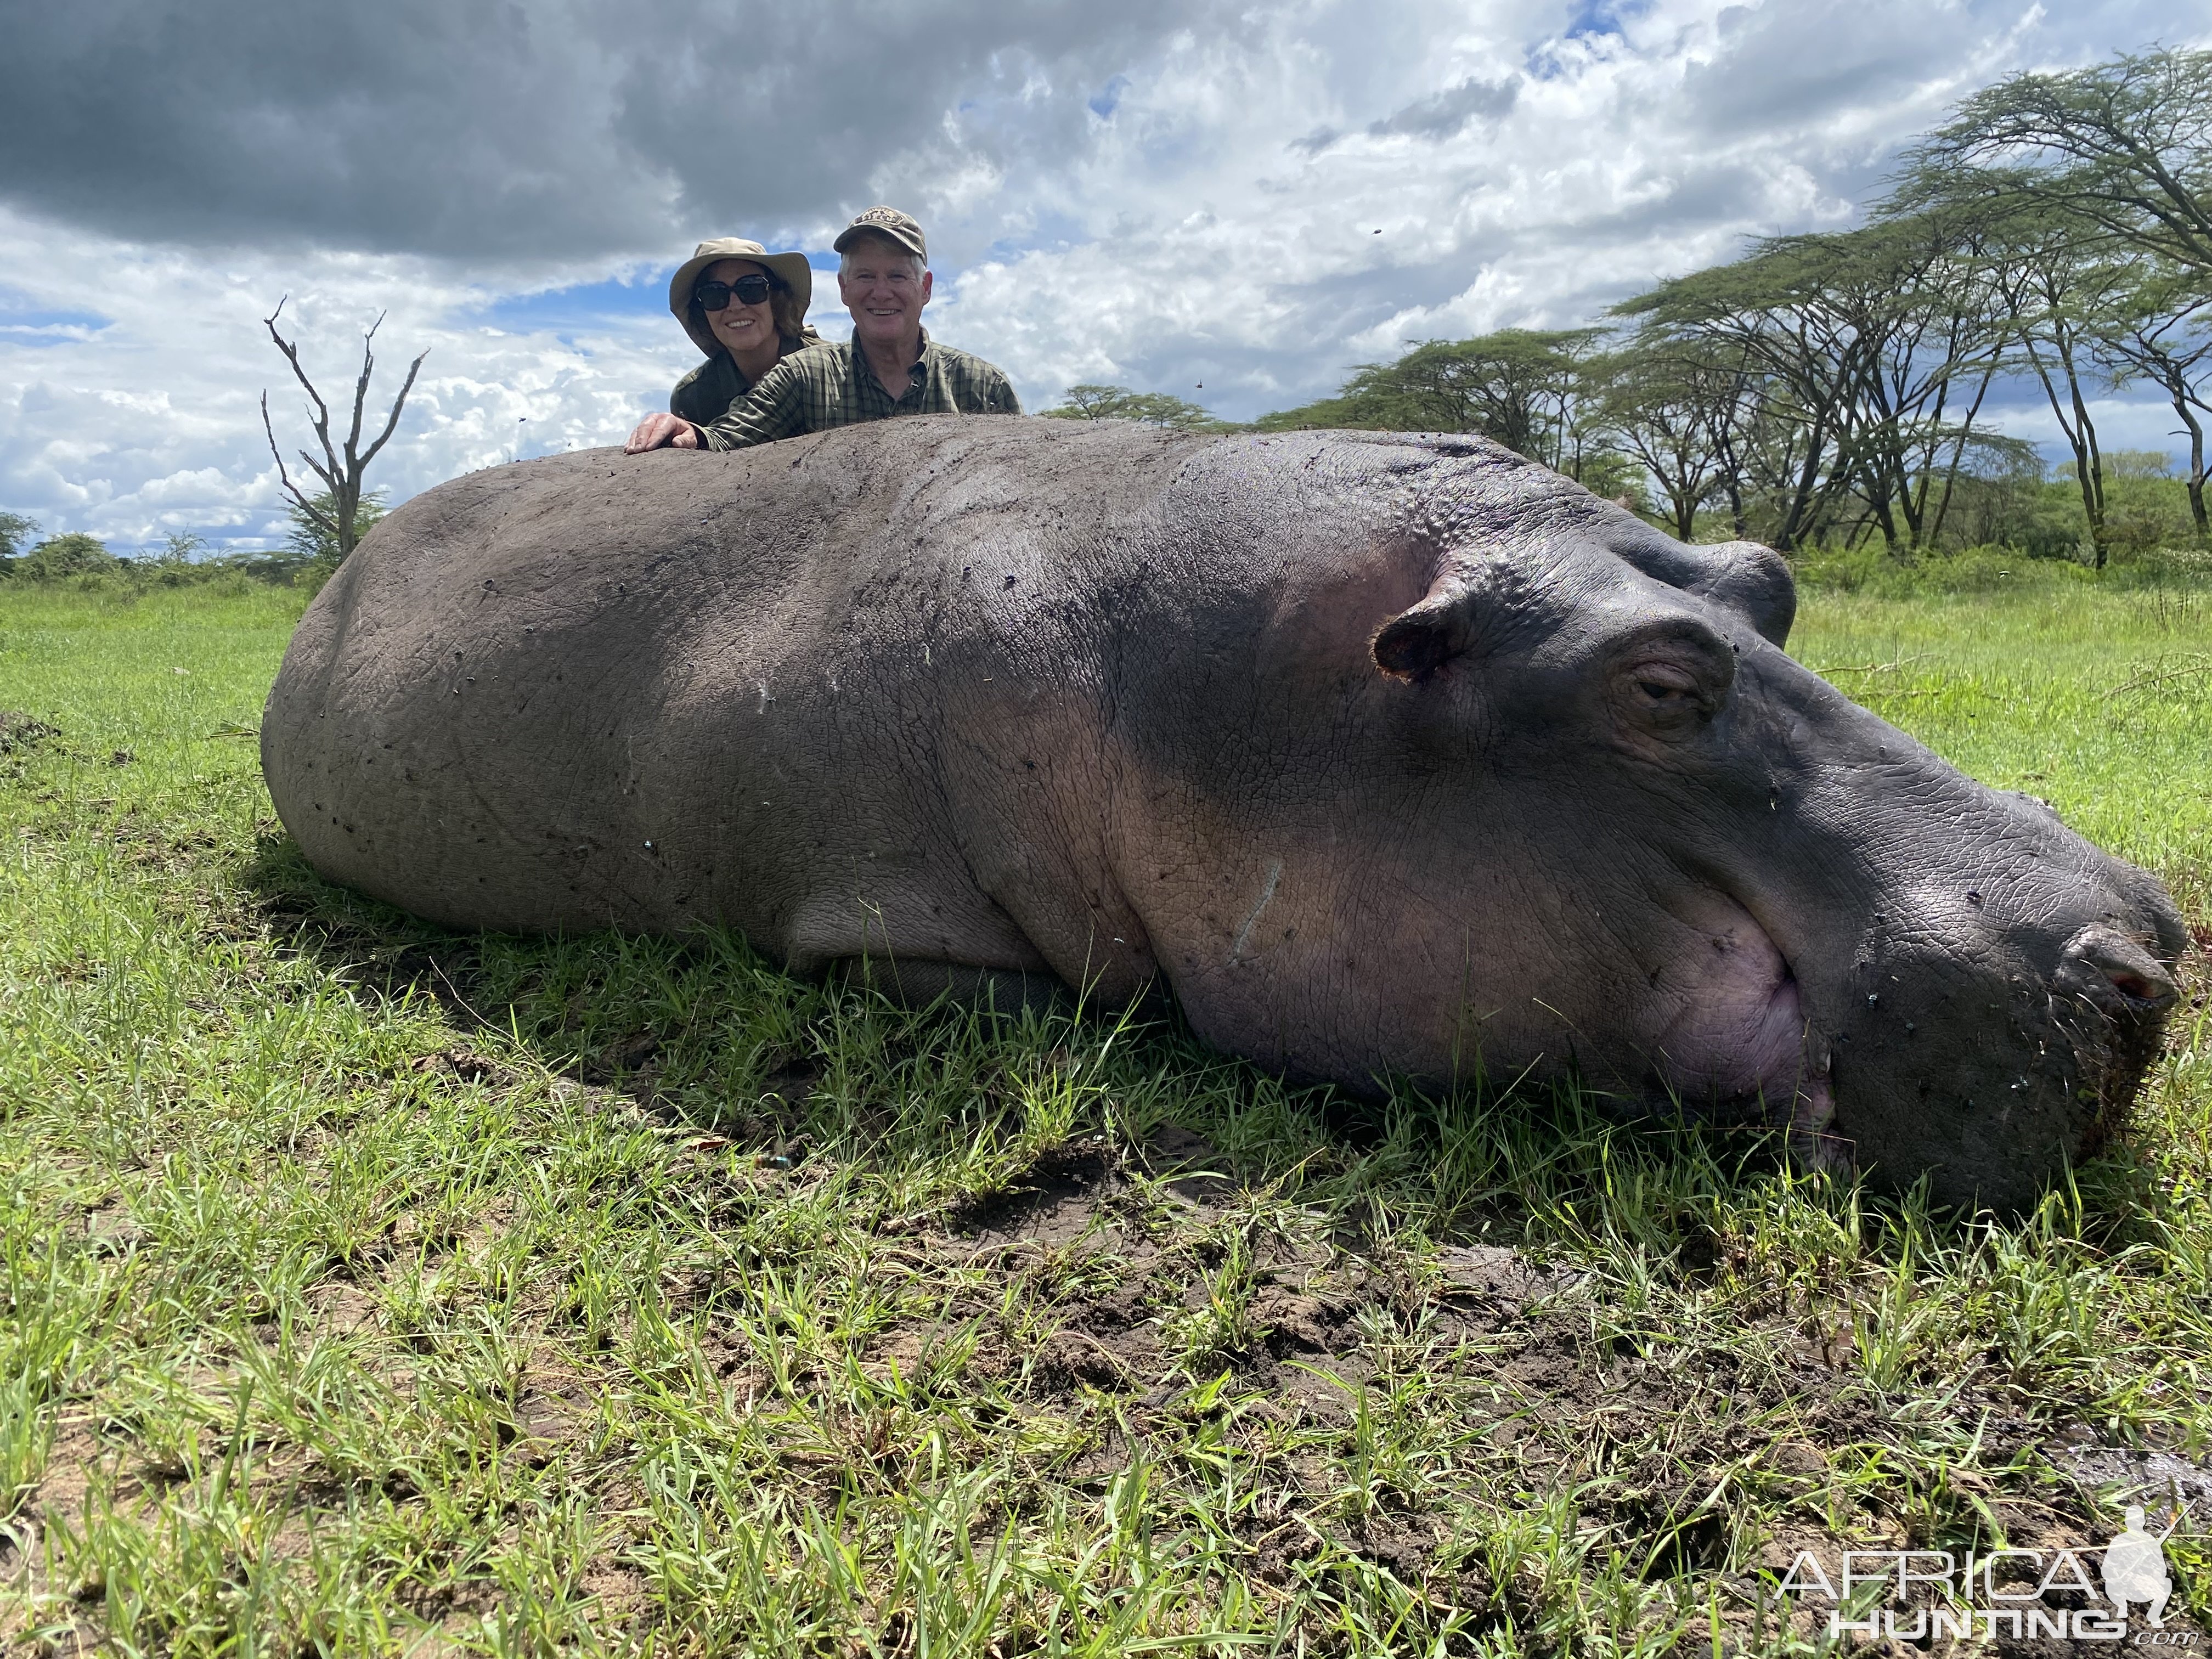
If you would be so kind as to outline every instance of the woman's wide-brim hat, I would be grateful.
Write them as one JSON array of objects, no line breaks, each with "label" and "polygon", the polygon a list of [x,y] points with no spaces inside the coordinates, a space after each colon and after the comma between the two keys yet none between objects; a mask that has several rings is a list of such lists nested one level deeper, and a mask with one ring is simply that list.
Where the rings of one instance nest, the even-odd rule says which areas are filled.
[{"label": "woman's wide-brim hat", "polygon": [[793,325],[804,318],[811,295],[811,270],[803,252],[770,252],[757,242],[739,238],[721,238],[698,243],[693,256],[678,268],[669,288],[669,307],[696,344],[710,357],[724,349],[702,313],[693,312],[692,295],[703,270],[722,259],[748,259],[769,270],[791,290],[794,303]]}]

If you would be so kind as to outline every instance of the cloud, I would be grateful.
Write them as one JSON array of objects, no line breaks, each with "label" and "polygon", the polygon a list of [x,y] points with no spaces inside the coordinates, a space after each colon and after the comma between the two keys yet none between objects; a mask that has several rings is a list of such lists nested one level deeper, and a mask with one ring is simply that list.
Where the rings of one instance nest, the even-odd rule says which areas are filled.
[{"label": "cloud", "polygon": [[1408,136],[1437,141],[1457,136],[1473,119],[1501,118],[1511,109],[1522,85],[1517,76],[1495,82],[1468,77],[1436,94],[1413,102],[1370,125],[1370,137]]},{"label": "cloud", "polygon": [[13,8],[0,73],[0,187],[18,207],[121,239],[211,246],[239,244],[424,253],[473,261],[635,253],[710,222],[789,233],[823,228],[866,204],[884,173],[1054,155],[1083,141],[1085,94],[1168,29],[1203,25],[1208,0],[1126,0],[1109,7],[1077,0],[860,0],[843,5],[765,6],[718,0],[673,8],[550,0],[388,0],[373,6],[301,5],[284,0],[89,0],[82,5]]},{"label": "cloud", "polygon": [[[1081,380],[1170,392],[1240,417],[1310,399],[1412,339],[1580,322],[1659,278],[1733,256],[1750,236],[1850,223],[1900,145],[1971,87],[2020,67],[2080,63],[2178,34],[2170,9],[2130,0],[2050,8],[2029,0],[1292,0],[1259,9],[1218,0],[822,0],[810,7],[635,8],[605,0],[392,0],[374,8],[280,6],[271,0],[87,0],[81,6],[15,9],[0,77],[0,506],[135,545],[179,527],[243,542],[281,536],[282,513],[256,408],[264,385],[295,439],[305,434],[258,320],[283,293],[325,387],[348,381],[361,329],[387,310],[378,345],[392,370],[432,348],[400,432],[371,477],[398,496],[511,455],[614,441],[695,358],[662,305],[666,272],[700,235],[738,233],[806,249],[824,267],[833,228],[858,207],[888,199],[924,216],[939,275],[932,332],[1002,363],[1033,408]],[[842,333],[833,281],[821,282],[816,313],[826,333]]]},{"label": "cloud", "polygon": [[[285,516],[258,407],[264,389],[288,457],[313,441],[303,399],[260,322],[289,291],[284,322],[325,397],[349,398],[364,331],[385,312],[375,341],[379,368],[371,408],[383,409],[416,351],[430,350],[398,434],[371,471],[369,481],[400,499],[453,474],[529,453],[600,444],[619,436],[696,356],[662,307],[660,285],[594,285],[592,306],[566,318],[530,315],[503,328],[483,320],[501,299],[438,264],[413,256],[231,252],[216,259],[115,241],[0,210],[0,245],[9,248],[20,312],[89,294],[107,297],[115,309],[90,339],[21,349],[0,334],[0,501],[56,529],[88,529],[126,547],[152,544],[170,531],[189,530],[244,546],[281,542]],[[638,299],[626,312],[610,294]]]},{"label": "cloud", "polygon": [[[1456,137],[1473,119],[1494,119],[1509,112],[1518,95],[1521,82],[1517,76],[1493,82],[1470,76],[1437,93],[1413,101],[1368,125],[1364,131],[1371,137],[1407,137],[1436,141]],[[1328,149],[1345,136],[1338,128],[1325,125],[1291,142],[1291,148],[1311,158]]]}]

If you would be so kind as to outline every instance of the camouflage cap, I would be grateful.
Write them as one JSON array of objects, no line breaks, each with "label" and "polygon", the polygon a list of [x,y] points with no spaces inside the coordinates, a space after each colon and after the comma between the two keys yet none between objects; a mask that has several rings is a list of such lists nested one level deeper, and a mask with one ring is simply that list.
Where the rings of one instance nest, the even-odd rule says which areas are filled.
[{"label": "camouflage cap", "polygon": [[877,205],[860,213],[835,240],[834,250],[842,255],[856,240],[864,235],[875,234],[900,246],[927,262],[927,245],[921,225],[910,216],[889,206]]}]

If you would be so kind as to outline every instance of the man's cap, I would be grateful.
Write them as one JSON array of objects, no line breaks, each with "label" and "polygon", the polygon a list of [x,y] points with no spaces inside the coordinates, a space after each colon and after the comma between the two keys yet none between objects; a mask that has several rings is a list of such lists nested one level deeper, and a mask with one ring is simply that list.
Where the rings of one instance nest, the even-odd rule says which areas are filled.
[{"label": "man's cap", "polygon": [[886,205],[877,205],[858,215],[836,240],[833,249],[842,255],[860,236],[873,234],[889,240],[927,262],[927,253],[923,230],[916,220],[908,214]]},{"label": "man's cap", "polygon": [[750,259],[773,272],[792,292],[795,307],[794,324],[803,319],[811,298],[811,270],[803,252],[769,252],[759,242],[729,236],[698,243],[693,256],[677,269],[669,286],[669,307],[691,338],[707,356],[715,356],[724,350],[703,313],[693,311],[692,296],[703,270],[724,258]]}]

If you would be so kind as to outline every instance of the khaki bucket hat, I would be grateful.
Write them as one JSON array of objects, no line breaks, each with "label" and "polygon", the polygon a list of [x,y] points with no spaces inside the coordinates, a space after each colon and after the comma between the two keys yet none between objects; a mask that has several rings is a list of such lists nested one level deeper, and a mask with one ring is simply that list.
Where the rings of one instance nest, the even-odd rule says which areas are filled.
[{"label": "khaki bucket hat", "polygon": [[703,317],[694,317],[690,300],[702,272],[718,261],[728,258],[749,259],[769,270],[792,291],[797,313],[794,322],[803,319],[811,297],[811,270],[803,252],[769,252],[758,242],[739,238],[721,238],[699,242],[692,257],[678,268],[669,288],[669,307],[696,344],[709,357],[723,350]]}]

